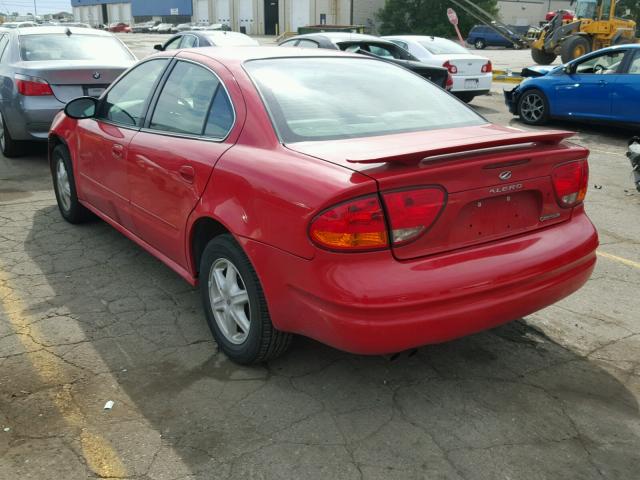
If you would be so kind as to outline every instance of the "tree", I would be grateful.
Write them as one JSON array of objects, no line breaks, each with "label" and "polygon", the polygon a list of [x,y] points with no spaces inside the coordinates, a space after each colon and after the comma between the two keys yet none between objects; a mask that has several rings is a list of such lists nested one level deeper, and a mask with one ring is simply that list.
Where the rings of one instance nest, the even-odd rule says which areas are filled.
[{"label": "tree", "polygon": [[[386,0],[385,6],[378,12],[377,17],[381,24],[380,30],[383,35],[396,34],[418,34],[448,37],[456,36],[454,28],[449,22],[446,13],[448,7],[454,8],[459,18],[459,24],[462,34],[466,35],[473,25],[480,23],[447,0]],[[497,12],[497,0],[474,0],[475,4],[495,16]]]},{"label": "tree", "polygon": [[[640,0],[622,0],[617,3],[616,14],[619,16],[625,16],[625,18],[629,18],[634,19],[637,23],[640,18]],[[630,15],[626,16],[627,9]]]}]

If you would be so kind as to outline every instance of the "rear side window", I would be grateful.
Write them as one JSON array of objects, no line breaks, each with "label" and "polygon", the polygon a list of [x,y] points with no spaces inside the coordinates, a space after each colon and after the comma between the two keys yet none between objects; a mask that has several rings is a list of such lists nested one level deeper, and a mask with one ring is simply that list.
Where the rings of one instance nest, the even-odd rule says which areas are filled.
[{"label": "rear side window", "polygon": [[102,63],[115,63],[130,62],[135,59],[117,38],[110,36],[104,36],[81,34],[43,34],[21,35],[19,39],[20,45],[20,53],[22,61],[42,61],[59,60],[63,61],[74,60],[98,60]]},{"label": "rear side window", "polygon": [[225,137],[233,122],[233,111],[225,91],[217,77],[210,71],[203,67],[187,62],[178,62],[172,71],[164,86],[160,95],[151,120],[150,128],[164,131],[197,136],[205,135],[217,138]]},{"label": "rear side window", "polygon": [[297,47],[302,48],[319,48],[319,46],[317,42],[309,40],[303,39],[302,38],[297,45]]},{"label": "rear side window", "polygon": [[193,35],[185,35],[183,38],[181,45],[181,48],[190,48],[197,47],[198,45],[198,38]]},{"label": "rear side window", "polygon": [[112,87],[102,103],[98,117],[126,126],[140,126],[143,120],[145,105],[152,92],[155,83],[168,64],[169,59],[158,59],[145,62],[130,70],[128,74]]}]

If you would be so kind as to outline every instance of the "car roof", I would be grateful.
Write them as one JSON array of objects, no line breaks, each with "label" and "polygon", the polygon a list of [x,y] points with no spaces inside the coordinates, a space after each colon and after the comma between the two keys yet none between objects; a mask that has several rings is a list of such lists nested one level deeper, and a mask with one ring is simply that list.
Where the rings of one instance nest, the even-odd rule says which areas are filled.
[{"label": "car roof", "polygon": [[37,27],[31,27],[21,28],[16,31],[20,35],[30,35],[57,34],[66,33],[68,29],[72,34],[85,35],[113,36],[112,34],[102,30],[71,26],[39,26]]},{"label": "car roof", "polygon": [[331,57],[347,57],[359,59],[368,58],[361,55],[329,49],[289,49],[273,46],[252,46],[228,47],[222,46],[220,47],[204,47],[179,50],[173,50],[156,54],[156,56],[179,56],[181,52],[187,52],[201,55],[219,61],[224,64],[238,64],[253,60],[278,58]]},{"label": "car roof", "polygon": [[291,38],[298,39],[320,37],[325,37],[333,42],[356,41],[368,41],[387,42],[389,41],[379,37],[371,35],[362,34],[347,32],[316,32],[318,33],[313,33],[301,35],[296,36]]},{"label": "car roof", "polygon": [[381,38],[387,39],[391,38],[396,39],[419,40],[421,39],[434,40],[450,40],[443,37],[440,37],[428,35],[388,35],[390,36],[385,36]]}]

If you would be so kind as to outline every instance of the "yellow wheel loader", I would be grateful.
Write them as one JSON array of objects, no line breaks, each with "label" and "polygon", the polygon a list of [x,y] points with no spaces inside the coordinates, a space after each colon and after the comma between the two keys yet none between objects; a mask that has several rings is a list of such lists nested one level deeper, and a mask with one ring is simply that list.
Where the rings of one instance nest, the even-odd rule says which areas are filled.
[{"label": "yellow wheel loader", "polygon": [[563,21],[562,14],[558,14],[537,33],[531,43],[531,54],[534,61],[542,65],[547,65],[553,62],[559,54],[564,64],[585,54],[598,49],[614,45],[636,42],[635,33],[636,21],[615,17],[617,0],[577,0],[575,7],[575,19],[571,21]]}]

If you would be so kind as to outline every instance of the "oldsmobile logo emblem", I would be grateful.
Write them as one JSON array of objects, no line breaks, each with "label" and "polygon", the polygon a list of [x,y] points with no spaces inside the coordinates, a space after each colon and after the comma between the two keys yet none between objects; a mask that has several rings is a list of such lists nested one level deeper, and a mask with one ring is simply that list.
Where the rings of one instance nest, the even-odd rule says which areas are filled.
[{"label": "oldsmobile logo emblem", "polygon": [[92,76],[95,80],[97,80],[101,78],[101,74],[98,72],[94,72]]},{"label": "oldsmobile logo emblem", "polygon": [[504,181],[509,180],[512,176],[512,172],[510,171],[504,171],[499,174],[499,178]]}]

